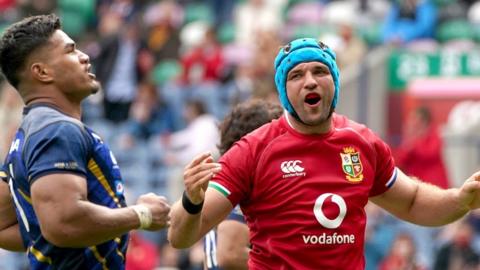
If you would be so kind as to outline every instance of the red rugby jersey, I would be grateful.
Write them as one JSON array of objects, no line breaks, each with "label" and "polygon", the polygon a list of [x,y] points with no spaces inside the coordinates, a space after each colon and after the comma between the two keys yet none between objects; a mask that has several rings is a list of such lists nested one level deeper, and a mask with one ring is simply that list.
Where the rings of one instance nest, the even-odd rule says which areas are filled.
[{"label": "red rugby jersey", "polygon": [[222,169],[209,185],[222,193],[231,201],[232,205],[240,204],[250,230],[252,249],[249,262],[249,269],[364,269],[364,235],[366,220],[364,208],[370,196],[378,195],[386,191],[395,181],[396,172],[390,148],[369,129],[344,117],[335,114],[333,118],[333,128],[329,133],[320,135],[305,135],[299,133],[290,127],[285,116],[261,127],[243,138],[230,149],[219,161],[222,165]]}]

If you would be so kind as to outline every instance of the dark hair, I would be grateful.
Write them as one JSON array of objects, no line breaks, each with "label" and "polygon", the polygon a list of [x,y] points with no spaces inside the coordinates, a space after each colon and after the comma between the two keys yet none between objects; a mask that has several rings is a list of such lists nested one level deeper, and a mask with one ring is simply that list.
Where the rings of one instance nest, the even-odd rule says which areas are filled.
[{"label": "dark hair", "polygon": [[240,104],[234,107],[224,119],[220,125],[220,132],[221,136],[220,143],[218,146],[219,151],[222,155],[230,149],[236,141],[240,140],[245,135],[265,124],[270,122],[274,119],[278,118],[282,115],[283,111],[282,107],[277,104],[260,100],[252,100]]},{"label": "dark hair", "polygon": [[17,88],[20,80],[19,75],[19,71],[24,67],[26,60],[33,51],[47,44],[49,39],[55,31],[61,28],[61,24],[59,18],[53,14],[48,15],[43,15],[28,17],[8,27],[0,40],[0,65],[3,73],[11,85]]},{"label": "dark hair", "polygon": [[188,101],[187,102],[188,106],[189,106],[194,110],[196,115],[202,115],[207,113],[207,108],[206,110],[205,105],[203,101],[196,99],[192,99]]},{"label": "dark hair", "polygon": [[429,124],[432,122],[432,118],[431,111],[428,109],[430,108],[424,107],[423,106],[421,107],[416,108],[416,112],[420,117],[424,123],[428,125]]}]

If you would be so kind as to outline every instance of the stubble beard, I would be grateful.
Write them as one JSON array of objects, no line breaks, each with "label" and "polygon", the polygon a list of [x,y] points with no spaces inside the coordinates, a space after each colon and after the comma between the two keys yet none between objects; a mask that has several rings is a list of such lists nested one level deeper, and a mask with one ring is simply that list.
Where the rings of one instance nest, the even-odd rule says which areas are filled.
[{"label": "stubble beard", "polygon": [[[329,121],[334,111],[334,109],[332,105],[330,105],[327,114],[327,111],[322,111],[322,112],[319,116],[314,118],[315,119],[302,119],[302,117],[300,117],[300,118],[305,125],[313,127],[322,125],[326,122]],[[308,115],[308,114],[305,110],[305,114]]]}]

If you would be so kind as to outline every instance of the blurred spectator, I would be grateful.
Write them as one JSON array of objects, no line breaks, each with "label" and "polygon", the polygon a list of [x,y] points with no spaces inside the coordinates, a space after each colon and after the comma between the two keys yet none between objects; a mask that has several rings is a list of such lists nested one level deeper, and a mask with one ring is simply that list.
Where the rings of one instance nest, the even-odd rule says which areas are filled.
[{"label": "blurred spectator", "polygon": [[282,46],[282,42],[277,31],[269,30],[259,30],[258,34],[259,34],[254,44],[251,44],[254,55],[252,59],[253,63],[252,67],[254,71],[254,75],[258,78],[262,80],[268,77],[273,78],[274,76],[271,66],[275,58],[279,48]]},{"label": "blurred spectator", "polygon": [[109,35],[104,37],[101,43],[101,50],[98,56],[95,60],[96,74],[98,79],[102,84],[104,91],[104,111],[106,119],[118,123],[127,120],[130,107],[136,95],[138,83],[142,78],[152,67],[153,63],[147,64],[137,61],[144,58],[139,58],[139,55],[144,52],[140,43],[139,26],[135,17],[125,22],[118,13],[112,11],[101,19],[109,22],[105,27]]},{"label": "blurred spectator", "polygon": [[184,118],[186,119],[187,125],[185,129],[172,133],[166,140],[168,156],[166,162],[171,165],[178,165],[183,167],[189,163],[192,158],[201,153],[207,151],[216,151],[216,146],[219,141],[219,134],[217,124],[217,120],[212,115],[208,114],[204,105],[201,101],[193,100],[188,102],[184,112]]},{"label": "blurred spectator", "polygon": [[411,235],[404,233],[399,233],[396,237],[394,241],[388,254],[381,263],[378,270],[419,270],[423,268],[417,264],[416,259],[416,250],[414,242]]},{"label": "blurred spectator", "polygon": [[[431,114],[427,107],[419,107],[413,111],[408,117],[402,143],[398,149],[396,161],[398,166],[407,174],[418,178],[422,181],[436,185],[442,188],[449,188],[450,186],[445,165],[442,156],[443,143],[439,131],[432,121]],[[429,170],[417,164],[429,164]]]},{"label": "blurred spectator", "polygon": [[463,19],[467,17],[468,5],[462,1],[452,1],[448,2],[447,0],[447,3],[445,3],[439,6],[438,11],[438,25],[448,21],[460,19]]},{"label": "blurred spectator", "polygon": [[27,16],[45,14],[52,13],[55,9],[57,5],[57,1],[45,0],[22,0],[20,1],[16,1],[18,10],[21,10],[21,16],[23,17]]},{"label": "blurred spectator", "polygon": [[180,59],[183,67],[182,82],[187,85],[194,85],[213,81],[217,81],[221,78],[224,65],[224,60],[221,47],[217,40],[215,29],[210,27],[206,32],[202,42],[189,51]]},{"label": "blurred spectator", "polygon": [[174,131],[174,126],[172,112],[168,106],[161,100],[159,98],[156,91],[155,86],[148,82],[144,82],[139,85],[137,96],[131,107],[129,119],[127,122],[127,136],[129,141],[144,141],[153,136],[160,136],[167,135]]},{"label": "blurred spectator", "polygon": [[245,45],[253,47],[256,43],[261,31],[271,31],[278,32],[281,28],[283,24],[281,14],[284,7],[287,1],[283,0],[248,0],[239,4],[235,8],[234,12],[236,35],[236,42]]},{"label": "blurred spectator", "polygon": [[122,175],[125,180],[126,186],[130,188],[133,195],[137,196],[147,192],[153,192],[165,195],[166,178],[165,173],[166,169],[163,162],[164,148],[150,148],[150,145],[160,141],[174,131],[174,118],[170,107],[159,98],[154,85],[144,80],[139,86],[137,95],[131,107],[129,117],[124,126],[115,126],[114,143],[112,147],[116,154],[116,158],[122,169]]},{"label": "blurred spectator", "polygon": [[219,27],[224,24],[229,23],[232,21],[232,15],[236,0],[208,0],[208,2],[213,13],[215,17],[214,21],[214,25],[216,28]]},{"label": "blurred spectator", "polygon": [[258,37],[253,48],[254,56],[252,60],[253,64],[251,68],[253,71],[253,86],[252,97],[267,100],[274,102],[278,102],[278,97],[274,81],[273,69],[271,67],[271,63],[273,63],[277,53],[282,44],[282,42],[277,31],[271,30],[263,30],[258,32]]},{"label": "blurred spectator", "polygon": [[178,29],[183,21],[183,10],[175,1],[169,0],[165,0],[154,4],[153,4],[147,8],[144,18],[145,25],[148,31],[147,37],[147,45],[150,51],[154,54],[156,63],[168,59],[179,59],[179,49],[181,45],[179,34],[179,29]]},{"label": "blurred spectator", "polygon": [[[181,93],[176,93],[185,101],[189,98],[193,98],[197,100],[201,100],[205,105],[208,112],[218,118],[223,117],[225,109],[224,107],[229,105],[221,100],[222,93],[221,82],[226,75],[225,68],[225,60],[222,48],[217,39],[216,33],[214,27],[208,27],[204,33],[199,43],[187,49],[186,53],[181,58],[181,64],[183,68],[183,72],[181,76],[181,82],[180,89]],[[180,105],[177,95],[169,98],[169,101],[176,107],[175,110],[178,111],[185,106],[183,101]],[[171,99],[177,99],[176,101]]]},{"label": "blurred spectator", "polygon": [[0,0],[0,23],[9,23],[14,21],[18,19],[18,15],[19,11],[16,7],[16,1],[14,0]]},{"label": "blurred spectator", "polygon": [[403,45],[419,39],[432,38],[434,34],[436,23],[437,13],[435,5],[428,0],[395,0],[392,5],[391,9],[385,19],[383,27],[383,42],[396,45]]},{"label": "blurred spectator", "polygon": [[159,251],[156,245],[152,243],[147,239],[137,232],[133,231],[130,235],[129,244],[126,257],[126,270],[151,270],[155,269],[158,265],[159,261]]},{"label": "blurred spectator", "polygon": [[253,68],[251,67],[251,63],[241,63],[233,68],[232,73],[233,78],[228,81],[224,87],[224,91],[227,95],[225,99],[227,102],[230,109],[235,104],[239,103],[248,99],[252,96],[253,78]]},{"label": "blurred spectator", "polygon": [[182,180],[183,174],[183,168],[198,154],[209,151],[214,154],[217,152],[216,147],[219,141],[219,133],[216,118],[207,113],[204,103],[198,100],[189,100],[184,109],[184,117],[187,124],[186,128],[173,133],[169,136],[162,139],[160,146],[157,142],[151,149],[158,149],[162,152],[163,164],[167,166],[167,180],[168,198],[174,200],[181,196],[183,189],[183,184]]},{"label": "blurred spectator", "polygon": [[378,266],[389,250],[394,238],[395,231],[391,223],[392,219],[390,215],[384,210],[378,206],[370,202],[368,202],[365,207],[365,211],[367,216],[367,221],[365,235],[365,270],[378,270]]},{"label": "blurred spectator", "polygon": [[470,224],[464,220],[463,220],[447,227],[448,229],[453,230],[453,236],[451,240],[441,247],[437,254],[433,270],[473,270],[479,268],[480,256],[472,249],[472,242],[474,234],[474,230]]},{"label": "blurred spectator", "polygon": [[349,66],[354,65],[358,65],[365,56],[367,52],[367,47],[364,41],[356,35],[352,23],[348,22],[343,22],[345,23],[340,24],[338,33],[341,39],[340,45],[336,48],[337,56],[337,60],[338,66],[341,70]]},{"label": "blurred spectator", "polygon": [[160,260],[160,265],[159,269],[162,270],[174,270],[179,269],[179,265],[181,257],[181,251],[172,247],[168,242],[166,242],[161,245],[160,250],[161,257]]},{"label": "blurred spectator", "polygon": [[0,12],[3,12],[7,10],[11,9],[15,6],[15,2],[17,1],[13,0],[1,0],[0,3]]}]

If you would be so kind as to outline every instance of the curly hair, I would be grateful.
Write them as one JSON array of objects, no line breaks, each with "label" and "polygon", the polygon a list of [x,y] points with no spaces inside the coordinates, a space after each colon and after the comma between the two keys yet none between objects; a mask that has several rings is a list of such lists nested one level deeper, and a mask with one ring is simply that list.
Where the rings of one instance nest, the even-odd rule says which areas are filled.
[{"label": "curly hair", "polygon": [[277,104],[260,100],[251,100],[235,106],[225,118],[220,125],[220,132],[221,138],[218,147],[219,151],[222,155],[230,149],[236,141],[240,140],[245,135],[265,124],[270,122],[274,119],[278,118],[282,115],[283,111],[282,107]]},{"label": "curly hair", "polygon": [[0,66],[3,73],[11,85],[17,88],[20,80],[19,73],[25,66],[26,61],[32,52],[41,47],[47,44],[49,39],[55,31],[61,28],[60,18],[53,14],[48,15],[43,15],[28,17],[12,25],[6,29],[0,41]]}]

